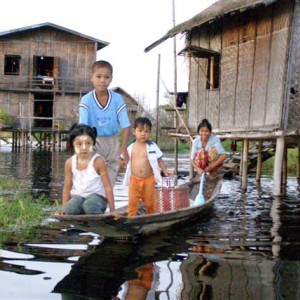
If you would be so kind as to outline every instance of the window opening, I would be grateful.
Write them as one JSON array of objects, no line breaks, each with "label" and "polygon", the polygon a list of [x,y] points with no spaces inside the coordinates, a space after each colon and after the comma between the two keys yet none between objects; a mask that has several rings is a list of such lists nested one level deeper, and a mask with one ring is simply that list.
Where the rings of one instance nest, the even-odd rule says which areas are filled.
[{"label": "window opening", "polygon": [[19,55],[5,55],[4,68],[4,75],[20,75],[20,64],[21,56]]},{"label": "window opening", "polygon": [[[220,53],[209,49],[202,48],[197,46],[189,45],[179,52],[179,55],[186,53],[188,56],[193,57],[201,69],[203,73],[206,77],[206,89],[215,89],[219,88],[220,82],[220,60],[221,56]],[[198,60],[195,58],[199,58],[207,60],[207,70],[204,70],[202,66]]]}]

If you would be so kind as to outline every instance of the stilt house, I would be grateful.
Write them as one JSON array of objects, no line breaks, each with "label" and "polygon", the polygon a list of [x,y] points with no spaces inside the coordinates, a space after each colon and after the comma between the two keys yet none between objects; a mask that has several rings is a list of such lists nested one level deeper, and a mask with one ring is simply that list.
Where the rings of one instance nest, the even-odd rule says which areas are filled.
[{"label": "stilt house", "polygon": [[[51,23],[40,24],[4,32],[0,32],[0,110],[2,114],[7,114],[9,121],[0,127],[6,126],[7,130],[13,129],[13,142],[23,144],[33,134],[35,138],[42,135],[40,142],[50,139],[52,135],[69,129],[72,124],[78,121],[78,105],[82,96],[94,88],[90,80],[91,66],[97,58],[97,51],[109,45],[109,43]],[[129,108],[129,113],[132,119],[136,116],[139,106],[137,102],[123,90],[118,88]]]},{"label": "stilt house", "polygon": [[0,33],[0,100],[1,106],[12,118],[17,128],[26,129],[45,127],[47,128],[66,127],[73,121],[81,96],[92,88],[89,78],[91,64],[96,60],[97,51],[107,46],[109,43],[82,34],[51,23],[45,23]]},{"label": "stilt house", "polygon": [[[300,126],[300,2],[296,0],[242,0],[236,1],[220,0],[205,10],[168,31],[163,37],[146,48],[146,52],[155,47],[162,42],[181,33],[186,34],[186,46],[178,53],[186,55],[189,63],[189,84],[188,107],[189,119],[188,124],[191,130],[195,131],[200,120],[205,117],[209,119],[215,132],[221,137],[243,141],[243,159],[242,172],[243,178],[247,177],[247,159],[249,140],[258,141],[260,146],[262,141],[270,140],[274,142],[276,146],[274,174],[274,195],[280,195],[281,183],[286,181],[286,151],[290,146],[299,148]],[[298,165],[298,178],[300,173]]]}]

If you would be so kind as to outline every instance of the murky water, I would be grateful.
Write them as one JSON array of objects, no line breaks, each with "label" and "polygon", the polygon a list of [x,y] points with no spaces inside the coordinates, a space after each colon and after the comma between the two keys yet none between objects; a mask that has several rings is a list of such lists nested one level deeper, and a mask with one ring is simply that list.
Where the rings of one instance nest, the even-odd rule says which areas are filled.
[{"label": "murky water", "polygon": [[[0,299],[125,299],[124,294],[136,292],[130,299],[290,299],[300,299],[300,199],[295,178],[289,178],[286,198],[272,198],[272,178],[263,178],[258,188],[254,178],[250,178],[247,194],[241,194],[239,179],[224,180],[221,192],[207,218],[201,222],[172,232],[164,233],[136,242],[112,241],[103,241],[101,236],[76,230],[64,230],[64,228],[42,226],[32,231],[30,236],[21,241],[11,238],[0,248]],[[63,179],[63,165],[68,154],[64,152],[47,152],[33,151],[26,153],[14,153],[3,151],[0,154],[0,176],[15,180],[18,187],[32,192],[37,196],[44,192],[50,200],[60,199]],[[118,184],[115,191],[118,206],[122,205],[126,198],[126,191]],[[187,158],[181,158],[178,169],[187,169],[188,162]],[[172,165],[171,157],[166,163]],[[138,273],[140,281],[135,280]]]}]

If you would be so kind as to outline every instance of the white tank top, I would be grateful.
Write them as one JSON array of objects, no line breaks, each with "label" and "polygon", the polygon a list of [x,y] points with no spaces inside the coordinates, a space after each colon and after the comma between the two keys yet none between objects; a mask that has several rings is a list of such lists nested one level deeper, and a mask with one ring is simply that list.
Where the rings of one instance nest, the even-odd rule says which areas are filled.
[{"label": "white tank top", "polygon": [[97,157],[102,157],[98,154],[94,154],[86,169],[81,171],[77,170],[77,156],[76,154],[72,156],[72,174],[73,184],[71,190],[71,195],[78,195],[84,197],[86,197],[91,194],[97,194],[101,195],[105,197],[104,189],[101,177],[95,170],[93,165],[94,161]]}]

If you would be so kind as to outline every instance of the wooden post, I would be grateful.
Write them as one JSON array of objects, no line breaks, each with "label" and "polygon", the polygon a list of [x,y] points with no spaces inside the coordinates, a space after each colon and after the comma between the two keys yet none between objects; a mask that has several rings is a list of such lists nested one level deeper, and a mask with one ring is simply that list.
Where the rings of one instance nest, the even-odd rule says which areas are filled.
[{"label": "wooden post", "polygon": [[288,158],[288,151],[286,146],[285,144],[284,150],[283,161],[282,178],[282,190],[283,192],[285,188],[287,183],[287,174]]},{"label": "wooden post", "polygon": [[273,192],[274,196],[280,196],[281,194],[281,178],[283,159],[284,151],[285,139],[283,135],[278,137],[277,136],[276,145],[275,157],[274,166],[274,175]]},{"label": "wooden post", "polygon": [[239,174],[240,178],[242,175],[243,165],[242,161],[243,163],[243,151],[244,145],[242,142],[242,150],[240,154],[241,155],[240,160]]},{"label": "wooden post", "polygon": [[248,161],[249,143],[249,139],[244,139],[243,142],[243,149],[242,166],[242,193],[246,193],[247,189],[247,185],[248,169]]},{"label": "wooden post", "polygon": [[299,186],[300,184],[300,142],[298,142],[298,146],[297,157],[297,175],[298,189],[300,186]]},{"label": "wooden post", "polygon": [[210,58],[210,89],[213,89],[215,85],[214,80],[214,58],[212,55]]},{"label": "wooden post", "polygon": [[[173,48],[174,68],[174,108],[177,113],[178,109],[177,111],[177,105],[176,101],[177,97],[177,59],[176,40],[176,34],[173,38]],[[174,148],[175,164],[175,174],[179,173],[178,172],[178,140],[179,139],[175,138]],[[175,27],[176,24],[175,19],[175,0],[173,0],[173,26]],[[174,119],[174,126],[176,129],[177,132],[178,122],[178,118],[177,114],[175,114]]]},{"label": "wooden post", "polygon": [[157,81],[156,98],[156,134],[155,139],[156,145],[158,142],[159,126],[158,127],[159,115],[159,100],[160,82],[160,54],[158,54],[158,64],[157,77]]},{"label": "wooden post", "polygon": [[260,181],[261,180],[262,164],[262,140],[260,140],[258,141],[258,145],[257,162],[256,177],[256,181]]}]

